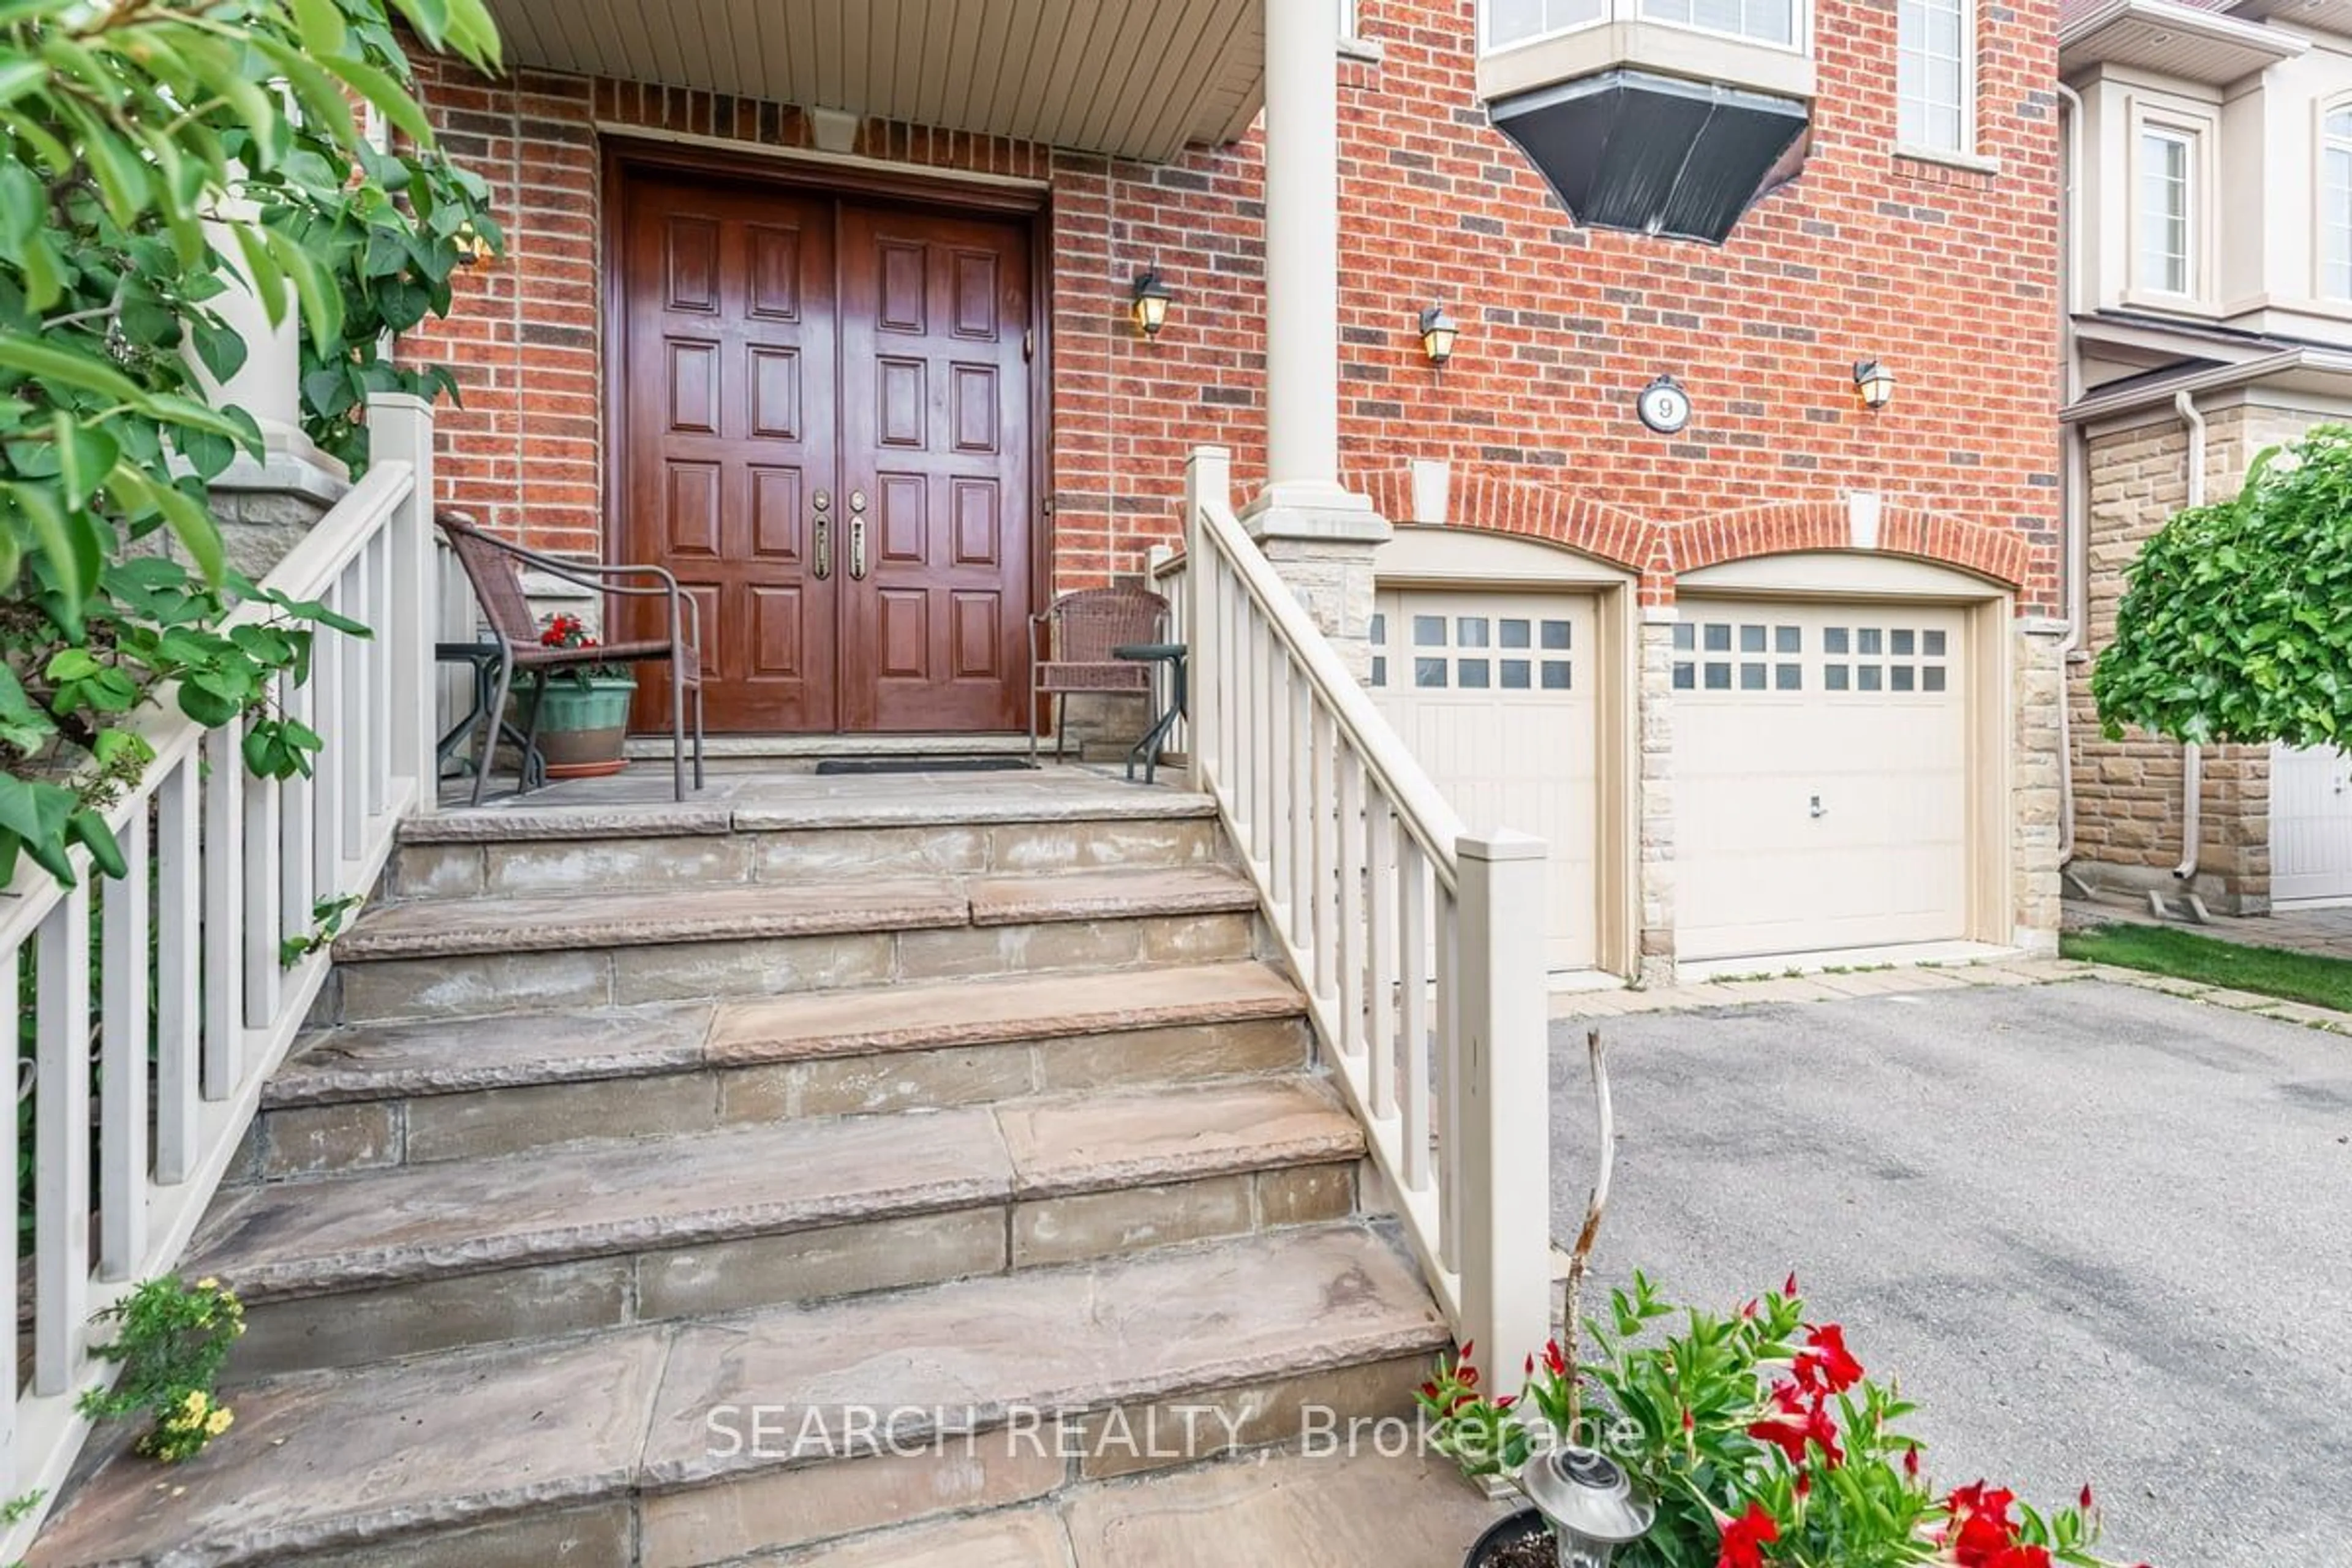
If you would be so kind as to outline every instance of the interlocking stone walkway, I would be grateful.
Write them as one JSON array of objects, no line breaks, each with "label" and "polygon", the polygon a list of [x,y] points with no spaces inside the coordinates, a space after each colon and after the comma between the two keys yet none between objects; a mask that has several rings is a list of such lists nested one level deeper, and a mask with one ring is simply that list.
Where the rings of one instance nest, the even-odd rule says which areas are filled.
[{"label": "interlocking stone walkway", "polygon": [[2081,930],[2105,924],[2171,925],[2192,933],[2245,945],[2282,949],[2321,956],[2352,959],[2352,907],[2294,909],[2252,917],[2214,915],[2209,924],[2158,920],[2144,903],[2105,898],[2095,900],[2069,899],[2064,907],[2063,921],[2067,930]]}]

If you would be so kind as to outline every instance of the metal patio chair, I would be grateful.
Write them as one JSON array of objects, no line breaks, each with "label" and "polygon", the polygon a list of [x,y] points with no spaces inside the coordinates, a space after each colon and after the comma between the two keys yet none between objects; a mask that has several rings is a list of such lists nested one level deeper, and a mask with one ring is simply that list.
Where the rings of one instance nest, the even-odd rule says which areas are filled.
[{"label": "metal patio chair", "polygon": [[1036,699],[1054,697],[1055,759],[1063,759],[1066,699],[1071,693],[1150,694],[1155,672],[1150,665],[1116,658],[1112,650],[1122,646],[1164,641],[1170,606],[1161,595],[1140,588],[1121,586],[1073,592],[1055,600],[1049,608],[1031,618],[1032,668],[1029,759],[1033,765],[1037,762]]},{"label": "metal patio chair", "polygon": [[[472,804],[479,805],[514,674],[524,670],[541,690],[550,672],[594,664],[669,663],[675,796],[681,802],[686,793],[687,692],[693,691],[692,745],[694,789],[704,787],[704,700],[699,657],[699,605],[664,567],[645,564],[583,563],[532,551],[480,530],[466,513],[442,510],[436,518],[477,595],[499,656],[493,692],[483,719],[485,732],[476,762]],[[610,597],[657,597],[667,601],[666,636],[578,647],[545,647],[520,576],[524,564]],[[524,755],[518,794],[530,790],[529,756],[535,744],[540,703],[533,701],[530,725],[523,738]],[[632,584],[629,577],[655,579]]]}]

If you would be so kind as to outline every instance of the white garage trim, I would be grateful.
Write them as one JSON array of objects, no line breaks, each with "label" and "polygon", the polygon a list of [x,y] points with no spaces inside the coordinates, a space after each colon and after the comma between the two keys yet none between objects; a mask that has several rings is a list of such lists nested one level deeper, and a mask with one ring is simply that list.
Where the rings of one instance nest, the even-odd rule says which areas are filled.
[{"label": "white garage trim", "polygon": [[1906,557],[1849,552],[1819,552],[1749,559],[1690,572],[1677,584],[1680,619],[1695,619],[1710,604],[1734,599],[1748,604],[1894,605],[1949,605],[1963,616],[1965,787],[1965,930],[1952,934],[1972,941],[2006,945],[2014,939],[2011,809],[2014,716],[2011,602],[2006,588],[1970,574]]},{"label": "white garage trim", "polygon": [[[1590,595],[1596,646],[1582,662],[1593,677],[1595,756],[1595,954],[1599,968],[1631,978],[1638,972],[1640,958],[1639,813],[1640,787],[1638,616],[1636,576],[1549,542],[1464,527],[1398,526],[1372,557],[1377,588],[1381,595],[1415,589],[1441,591],[1553,592]],[[1542,837],[1540,824],[1510,824]]]}]

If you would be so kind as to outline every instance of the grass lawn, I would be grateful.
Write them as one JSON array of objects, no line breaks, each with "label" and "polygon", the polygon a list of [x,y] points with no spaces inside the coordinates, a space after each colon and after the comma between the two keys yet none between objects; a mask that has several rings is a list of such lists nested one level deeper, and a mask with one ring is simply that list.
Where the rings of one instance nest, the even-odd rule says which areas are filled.
[{"label": "grass lawn", "polygon": [[2111,924],[2062,936],[2061,952],[2065,957],[2101,963],[2352,1012],[2352,961],[2232,943],[2169,927]]}]

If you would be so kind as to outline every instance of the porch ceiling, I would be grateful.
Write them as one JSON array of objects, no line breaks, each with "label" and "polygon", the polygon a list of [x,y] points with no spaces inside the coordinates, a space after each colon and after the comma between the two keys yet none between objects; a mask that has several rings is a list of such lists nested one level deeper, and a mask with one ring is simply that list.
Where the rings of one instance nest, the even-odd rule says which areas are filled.
[{"label": "porch ceiling", "polygon": [[553,70],[648,81],[1152,161],[1169,160],[1188,144],[1233,140],[1246,131],[1263,103],[1263,0],[489,0],[512,63]]}]

